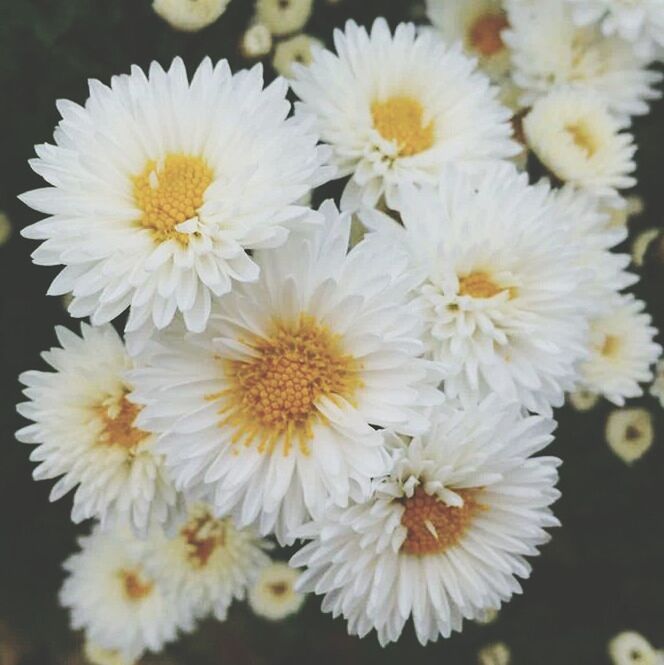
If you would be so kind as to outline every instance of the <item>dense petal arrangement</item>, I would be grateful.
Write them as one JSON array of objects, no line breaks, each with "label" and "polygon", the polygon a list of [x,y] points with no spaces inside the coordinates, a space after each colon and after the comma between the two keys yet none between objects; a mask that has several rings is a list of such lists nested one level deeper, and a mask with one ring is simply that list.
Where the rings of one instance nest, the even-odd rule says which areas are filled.
[{"label": "dense petal arrangement", "polygon": [[61,348],[55,347],[42,355],[55,372],[29,371],[20,375],[28,401],[18,405],[19,413],[34,422],[17,432],[17,439],[36,446],[30,460],[41,462],[32,475],[38,480],[61,477],[51,490],[51,500],[57,500],[75,488],[71,519],[76,522],[94,517],[105,523],[130,523],[135,530],[145,532],[151,524],[170,523],[178,514],[180,501],[164,465],[163,456],[155,451],[156,436],[138,427],[136,420],[141,408],[132,401],[132,387],[125,374],[134,366],[120,338],[110,324],[95,328],[83,323],[80,337],[63,327],[55,328]]},{"label": "dense petal arrangement", "polygon": [[371,478],[387,471],[388,459],[381,434],[372,424],[412,435],[427,428],[427,409],[443,400],[436,386],[440,378],[438,365],[419,357],[423,351],[419,311],[410,294],[414,279],[405,254],[378,238],[362,242],[347,254],[350,228],[350,215],[339,215],[334,205],[326,202],[310,231],[294,234],[283,247],[254,255],[262,270],[259,282],[237,288],[221,302],[220,313],[213,315],[203,336],[164,335],[157,350],[148,354],[147,367],[132,372],[138,402],[145,406],[140,415],[140,425],[161,434],[158,446],[178,487],[204,489],[218,515],[233,514],[241,527],[257,522],[262,534],[274,531],[280,542],[292,541],[292,531],[313,513],[320,513],[328,503],[344,506],[351,497],[368,494]]},{"label": "dense petal arrangement", "polygon": [[335,30],[336,53],[318,50],[310,67],[297,69],[292,87],[303,102],[296,106],[296,116],[313,120],[323,141],[332,147],[334,164],[340,176],[351,175],[342,200],[342,207],[373,206],[384,194],[389,204],[396,185],[404,182],[431,183],[437,179],[443,167],[453,161],[460,166],[477,169],[518,153],[520,148],[511,140],[510,112],[499,104],[487,78],[475,70],[474,62],[455,47],[448,47],[432,30],[418,35],[414,25],[400,24],[392,35],[385,20],[377,19],[370,32],[352,22],[347,23],[345,31]]},{"label": "dense petal arrangement", "polygon": [[316,147],[317,136],[302,122],[288,117],[287,84],[280,78],[264,89],[261,66],[232,75],[226,60],[215,65],[205,58],[189,83],[183,62],[176,57],[167,72],[153,62],[147,75],[136,66],[129,75],[115,76],[108,87],[95,80],[90,82],[90,96],[83,107],[65,100],[58,103],[62,119],[55,132],[55,145],[36,146],[38,157],[30,164],[51,186],[23,194],[23,201],[49,217],[23,230],[24,236],[45,241],[32,255],[36,264],[65,266],[51,286],[49,294],[73,293],[69,312],[76,317],[90,316],[94,325],[108,322],[129,307],[128,331],[147,324],[164,329],[179,310],[189,330],[202,331],[208,319],[212,298],[231,291],[232,283],[256,280],[259,269],[246,250],[278,245],[286,239],[288,225],[304,213],[296,201],[325,178],[327,171],[320,168],[326,150]]},{"label": "dense petal arrangement", "polygon": [[367,501],[328,511],[324,517],[301,528],[300,536],[311,540],[291,559],[291,565],[307,567],[298,584],[301,589],[325,595],[322,610],[346,617],[349,633],[364,636],[374,628],[382,645],[397,640],[410,617],[422,645],[461,628],[462,620],[476,618],[489,609],[495,609],[521,589],[516,577],[529,577],[530,566],[524,557],[537,554],[537,547],[549,540],[545,529],[558,524],[549,507],[559,496],[555,486],[559,461],[551,457],[530,457],[549,443],[554,421],[538,416],[521,417],[518,404],[505,409],[492,397],[475,406],[463,408],[450,402],[441,408],[430,432],[409,442],[398,439],[394,442],[395,466],[387,478],[378,481],[374,495]]},{"label": "dense petal arrangement", "polygon": [[146,651],[160,652],[165,644],[176,639],[179,631],[190,631],[193,627],[193,617],[182,611],[181,605],[168,587],[161,584],[147,572],[141,561],[142,544],[121,531],[104,532],[97,528],[89,535],[79,539],[80,551],[65,560],[64,567],[68,574],[60,593],[60,603],[70,611],[70,621],[73,629],[83,629],[87,639],[98,647],[118,653],[131,663]]},{"label": "dense petal arrangement", "polygon": [[403,188],[396,203],[404,227],[376,211],[365,212],[362,218],[368,226],[409,248],[413,268],[420,280],[419,291],[425,311],[426,327],[424,335],[431,356],[446,363],[445,390],[450,396],[471,399],[474,395],[494,392],[509,401],[517,400],[532,411],[546,413],[563,402],[563,391],[574,385],[577,362],[584,356],[588,326],[587,311],[593,307],[590,294],[585,291],[586,274],[582,264],[582,246],[567,242],[568,221],[551,201],[547,185],[529,186],[525,175],[506,165],[475,179],[454,171],[447,172],[436,187]]}]

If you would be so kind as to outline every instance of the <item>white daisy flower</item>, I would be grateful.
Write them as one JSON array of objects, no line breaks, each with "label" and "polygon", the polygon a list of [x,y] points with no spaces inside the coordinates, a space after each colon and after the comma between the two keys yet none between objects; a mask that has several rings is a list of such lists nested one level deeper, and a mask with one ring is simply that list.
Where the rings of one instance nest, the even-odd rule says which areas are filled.
[{"label": "white daisy flower", "polygon": [[606,423],[605,434],[608,445],[617,456],[627,464],[631,464],[638,460],[651,448],[654,438],[654,430],[652,414],[647,410],[642,408],[621,408],[614,410],[610,413]]},{"label": "white daisy flower", "polygon": [[144,532],[153,523],[167,523],[177,516],[180,500],[166,472],[162,456],[155,451],[155,436],[139,427],[135,421],[142,408],[132,401],[132,387],[125,374],[133,365],[119,336],[110,324],[97,328],[82,324],[81,337],[62,327],[55,328],[61,347],[45,352],[43,358],[55,372],[27,371],[20,376],[28,401],[18,405],[19,414],[34,422],[16,433],[18,440],[37,446],[29,458],[40,463],[32,475],[37,481],[62,476],[52,488],[50,499],[54,502],[76,487],[73,501],[72,518],[75,523],[92,517],[111,523],[127,520],[138,532]]},{"label": "white daisy flower", "polygon": [[342,208],[356,208],[363,204],[372,207],[384,193],[390,205],[396,185],[405,182],[432,182],[437,179],[443,166],[452,161],[467,168],[484,166],[519,153],[519,147],[511,139],[510,112],[498,102],[487,78],[475,70],[474,61],[461,53],[459,45],[450,48],[431,30],[418,35],[413,24],[400,24],[392,36],[385,19],[377,19],[370,32],[351,21],[346,24],[345,32],[335,31],[334,37],[337,53],[317,51],[309,68],[294,67],[295,78],[291,85],[303,103],[296,105],[296,116],[314,119],[323,141],[331,145],[339,176],[352,175],[343,195]]},{"label": "white daisy flower", "polygon": [[468,54],[477,58],[481,68],[493,78],[500,78],[508,74],[510,67],[510,56],[508,48],[502,38],[502,31],[509,26],[503,0],[426,0],[427,17],[440,32],[444,40],[449,44],[460,41]]},{"label": "white daisy flower", "polygon": [[419,310],[410,295],[414,281],[404,254],[379,239],[362,242],[347,255],[351,216],[339,214],[330,201],[321,207],[323,223],[291,238],[283,248],[258,253],[253,257],[262,268],[259,283],[238,287],[222,301],[222,312],[211,317],[208,331],[200,336],[163,335],[146,368],[133,372],[138,402],[145,405],[138,422],[162,434],[159,444],[178,488],[206,489],[217,515],[234,514],[240,527],[257,523],[263,535],[275,531],[280,542],[293,542],[291,532],[313,513],[318,513],[330,502],[344,506],[351,496],[363,496],[369,491],[371,478],[385,472],[389,461],[380,434],[372,425],[412,434],[427,428],[427,408],[443,399],[436,387],[441,378],[437,365],[419,357],[423,350]]},{"label": "white daisy flower", "polygon": [[376,483],[375,493],[367,501],[329,510],[322,518],[303,527],[298,534],[312,540],[291,559],[291,566],[306,566],[297,588],[325,595],[321,609],[347,618],[349,633],[362,637],[375,628],[381,645],[398,639],[410,616],[421,644],[461,629],[462,619],[476,619],[489,609],[496,609],[521,589],[516,577],[528,578],[531,567],[524,557],[538,554],[537,547],[549,540],[545,528],[559,525],[548,507],[560,496],[556,489],[558,458],[530,456],[550,443],[554,421],[540,416],[523,417],[518,404],[503,407],[493,395],[478,405],[464,409],[452,404],[443,405],[429,433],[410,442],[394,441],[396,465],[388,477]]},{"label": "white daisy flower", "polygon": [[79,539],[81,551],[68,558],[63,565],[68,574],[60,593],[60,603],[70,610],[70,622],[73,629],[84,629],[86,638],[99,648],[114,651],[127,661],[137,660],[145,651],[160,652],[165,644],[176,639],[179,630],[188,631],[193,629],[192,617],[184,613],[171,592],[148,573],[140,562],[141,541],[134,540],[122,531],[104,532],[96,527],[90,535]]},{"label": "white daisy flower", "polygon": [[146,569],[165,586],[172,586],[179,603],[186,606],[188,613],[200,618],[212,613],[219,620],[225,620],[229,607],[234,599],[243,599],[247,590],[257,578],[262,568],[271,562],[265,551],[270,544],[257,538],[251,530],[238,530],[230,518],[216,519],[204,503],[194,503],[191,507],[186,521],[171,539],[162,532],[154,533],[146,542],[144,560]]},{"label": "white daisy flower", "polygon": [[293,75],[292,67],[294,63],[299,63],[307,66],[311,63],[313,56],[313,50],[317,48],[322,48],[323,44],[319,39],[305,34],[300,34],[296,36],[278,43],[275,50],[272,62],[274,69],[281,75],[290,79]]},{"label": "white daisy flower", "polygon": [[254,23],[244,32],[242,38],[240,46],[241,54],[247,58],[259,58],[268,55],[272,49],[272,36],[267,26],[261,23]]},{"label": "white daisy flower", "polygon": [[514,0],[508,4],[510,28],[504,32],[504,39],[511,49],[513,68],[512,76],[516,84],[525,91],[520,100],[524,106],[530,106],[538,99],[554,89],[567,86],[589,93],[616,115],[626,120],[633,115],[642,115],[648,112],[648,102],[662,96],[656,85],[662,78],[661,74],[647,69],[643,60],[636,55],[631,45],[618,38],[606,38],[596,26],[580,27],[574,24],[571,10],[566,3],[548,0]]},{"label": "white daisy flower", "polygon": [[571,183],[598,198],[603,198],[616,205],[621,202],[617,190],[635,186],[636,180],[631,175],[636,167],[633,157],[636,151],[632,135],[621,131],[622,126],[607,110],[601,101],[587,93],[571,89],[559,89],[536,101],[532,109],[524,118],[523,126],[528,145],[547,169],[561,181]]},{"label": "white daisy flower", "polygon": [[298,612],[305,599],[305,595],[296,591],[295,586],[300,575],[299,571],[292,568],[285,563],[275,562],[262,570],[258,579],[250,591],[248,597],[251,608],[258,616],[274,621],[281,620]]},{"label": "white daisy flower", "polygon": [[564,402],[564,390],[572,388],[576,377],[575,365],[587,350],[587,310],[593,306],[590,294],[586,294],[587,273],[581,266],[583,246],[568,242],[569,226],[550,196],[548,185],[528,186],[527,174],[519,174],[508,164],[474,179],[450,169],[435,187],[403,187],[395,203],[404,227],[377,211],[366,211],[361,214],[364,224],[410,250],[412,266],[421,280],[419,288],[426,316],[425,342],[432,357],[449,363],[445,377],[445,392],[451,397],[471,398],[477,394],[497,393],[509,401],[518,400],[531,411],[547,413]]},{"label": "white daisy flower", "polygon": [[226,10],[229,0],[153,0],[152,6],[155,12],[175,29],[190,32],[194,32],[202,29],[217,21]]},{"label": "white daisy flower", "polygon": [[568,0],[571,4],[574,19],[577,24],[584,25],[599,22],[603,35],[617,35],[629,42],[637,53],[646,58],[651,57],[664,47],[664,3],[660,0]]},{"label": "white daisy flower", "polygon": [[259,269],[246,250],[279,245],[286,239],[288,224],[305,212],[295,202],[326,176],[327,170],[318,168],[325,156],[315,145],[317,138],[301,120],[286,119],[290,106],[285,97],[288,85],[280,79],[264,89],[261,66],[232,75],[226,60],[214,65],[205,58],[189,83],[183,62],[176,58],[167,72],[153,62],[147,76],[136,66],[129,75],[114,76],[109,88],[97,81],[90,82],[90,97],[83,107],[65,100],[57,104],[63,118],[55,132],[55,145],[37,145],[38,159],[31,161],[32,168],[53,186],[23,194],[22,200],[38,211],[52,216],[23,230],[23,236],[46,241],[32,254],[36,264],[66,266],[52,284],[48,294],[74,293],[69,312],[78,317],[90,315],[95,325],[110,321],[129,306],[128,331],[147,324],[163,329],[180,310],[189,330],[202,331],[205,326],[213,298],[231,290],[233,282],[255,281]]},{"label": "white daisy flower", "polygon": [[607,303],[606,314],[593,320],[591,324],[590,355],[580,366],[581,382],[583,387],[601,395],[616,405],[624,405],[625,399],[641,396],[644,392],[639,384],[651,381],[653,377],[652,366],[660,356],[663,348],[653,341],[658,331],[652,326],[651,316],[644,311],[646,305],[629,294],[624,295],[613,295]]}]

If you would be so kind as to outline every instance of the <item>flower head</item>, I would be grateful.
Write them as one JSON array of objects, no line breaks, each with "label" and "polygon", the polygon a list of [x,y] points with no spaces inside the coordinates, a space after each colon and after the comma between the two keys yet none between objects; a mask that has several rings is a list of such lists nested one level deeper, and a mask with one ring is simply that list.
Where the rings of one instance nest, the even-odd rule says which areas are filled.
[{"label": "flower head", "polygon": [[295,586],[300,573],[286,564],[278,561],[262,569],[259,577],[249,593],[249,602],[252,609],[256,614],[273,621],[280,620],[298,612],[305,599],[305,595],[296,591]]}]

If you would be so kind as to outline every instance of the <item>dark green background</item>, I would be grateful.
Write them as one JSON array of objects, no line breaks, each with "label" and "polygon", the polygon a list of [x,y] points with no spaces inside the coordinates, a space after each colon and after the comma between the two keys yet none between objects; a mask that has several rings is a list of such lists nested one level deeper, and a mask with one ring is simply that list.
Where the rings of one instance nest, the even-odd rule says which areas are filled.
[{"label": "dark green background", "polygon": [[[47,665],[64,662],[61,656],[75,647],[77,637],[68,631],[66,614],[57,607],[56,594],[62,580],[60,562],[75,548],[75,535],[88,527],[75,528],[69,520],[70,500],[48,504],[49,483],[32,482],[28,448],[14,441],[13,433],[22,423],[13,409],[20,396],[16,377],[21,370],[43,367],[37,354],[54,343],[53,324],[78,325],[66,316],[60,299],[43,295],[56,271],[31,265],[29,255],[36,245],[18,237],[18,230],[38,218],[15,199],[18,193],[42,185],[26,164],[35,143],[50,141],[57,118],[55,99],[85,100],[87,78],[107,79],[136,63],[145,67],[154,58],[165,64],[175,55],[182,55],[191,69],[205,55],[229,58],[234,68],[246,66],[237,45],[253,9],[251,0],[232,0],[226,14],[209,29],[190,35],[175,32],[153,14],[148,0],[0,0],[0,112],[3,116],[0,150],[0,209],[10,213],[15,235],[0,250],[0,371],[2,376],[0,474],[0,620],[29,647],[23,664]],[[276,625],[255,618],[245,606],[236,604],[226,624],[210,623],[168,650],[177,664],[268,665],[303,663],[394,664],[416,659],[419,664],[471,665],[480,646],[499,639],[511,647],[515,663],[530,665],[593,665],[607,662],[606,643],[614,633],[628,628],[640,631],[655,645],[664,648],[664,543],[662,501],[664,458],[662,409],[653,398],[640,400],[655,414],[656,443],[646,456],[630,468],[612,454],[604,440],[604,425],[610,405],[603,403],[587,415],[561,410],[558,439],[550,451],[563,457],[560,486],[564,495],[555,508],[564,525],[534,564],[534,575],[525,584],[525,596],[516,597],[489,627],[469,623],[462,634],[422,649],[408,629],[398,644],[382,650],[372,636],[363,640],[347,637],[344,623],[319,613],[319,599],[310,597],[301,615]],[[641,228],[662,224],[664,209],[662,169],[664,104],[657,104],[649,116],[636,122],[639,193],[645,200],[646,212],[632,222],[631,237]],[[319,0],[307,30],[330,43],[332,28],[351,16],[366,24],[382,13],[393,23],[408,17],[411,3],[382,0],[343,0],[334,8]],[[658,325],[664,325],[661,289],[664,267],[652,251],[636,291],[646,299]]]}]

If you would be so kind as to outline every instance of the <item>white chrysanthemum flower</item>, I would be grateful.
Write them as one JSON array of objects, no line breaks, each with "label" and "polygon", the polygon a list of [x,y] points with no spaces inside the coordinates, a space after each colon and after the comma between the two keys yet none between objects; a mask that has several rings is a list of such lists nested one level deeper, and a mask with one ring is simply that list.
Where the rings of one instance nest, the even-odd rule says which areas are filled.
[{"label": "white chrysanthemum flower", "polygon": [[295,202],[323,178],[328,171],[319,167],[326,154],[315,146],[317,138],[300,120],[286,119],[290,106],[286,99],[287,83],[279,79],[264,89],[261,66],[232,75],[226,60],[214,65],[205,58],[189,83],[183,62],[176,57],[167,73],[154,62],[147,76],[136,66],[129,75],[114,76],[108,88],[96,80],[90,83],[90,97],[83,108],[67,100],[57,103],[63,118],[55,132],[55,145],[37,146],[38,157],[30,165],[53,186],[23,194],[26,204],[52,216],[23,230],[25,237],[46,240],[32,255],[36,264],[66,266],[48,290],[53,295],[74,292],[69,312],[76,317],[91,315],[93,325],[110,321],[129,306],[128,331],[149,324],[163,329],[180,310],[189,330],[204,330],[213,298],[231,290],[233,282],[255,281],[260,271],[246,250],[280,245],[286,238],[287,225],[305,212]]},{"label": "white chrysanthemum flower", "polygon": [[316,38],[305,34],[301,34],[286,40],[281,41],[276,47],[273,58],[273,66],[278,73],[283,76],[289,78],[293,77],[292,64],[299,63],[308,66],[312,61],[314,48],[323,48],[323,43]]},{"label": "white chrysanthemum flower", "polygon": [[635,178],[630,175],[636,167],[633,157],[636,150],[631,133],[621,131],[621,125],[606,109],[600,100],[586,93],[571,89],[559,89],[538,100],[524,119],[523,126],[528,145],[547,169],[562,181],[571,183],[598,198],[604,198],[619,203],[617,190],[631,187],[636,184]]},{"label": "white chrysanthemum flower", "polygon": [[273,621],[281,620],[299,611],[305,599],[305,595],[296,591],[295,586],[300,575],[298,571],[284,563],[276,562],[262,570],[258,579],[250,591],[248,597],[251,608],[258,615]]},{"label": "white chrysanthemum flower", "polygon": [[138,659],[145,651],[160,652],[165,644],[176,639],[179,630],[188,631],[193,629],[193,618],[182,611],[182,607],[170,590],[148,574],[140,561],[143,542],[132,539],[122,531],[104,532],[97,527],[91,534],[78,540],[82,550],[65,560],[64,567],[68,574],[60,593],[60,603],[70,610],[70,622],[73,629],[84,629],[86,638],[100,648],[114,651],[128,661]]},{"label": "white chrysanthemum flower", "polygon": [[299,31],[305,26],[311,15],[313,7],[313,0],[256,0],[256,16],[258,21],[266,25],[272,34],[281,36]]},{"label": "white chrysanthemum flower", "polygon": [[296,76],[291,85],[303,103],[296,105],[296,116],[314,117],[322,140],[333,147],[333,162],[339,169],[339,176],[352,175],[344,193],[342,208],[356,208],[362,205],[374,206],[384,193],[389,204],[397,184],[408,182],[435,182],[444,165],[453,162],[467,168],[477,168],[519,153],[519,148],[511,139],[510,112],[498,102],[487,78],[475,69],[474,61],[461,53],[458,46],[449,49],[432,29],[418,35],[413,24],[400,24],[392,36],[385,19],[377,19],[369,33],[351,21],[346,24],[345,32],[335,31],[336,54],[326,51],[315,52],[312,65],[295,69]]},{"label": "white chrysanthemum flower", "polygon": [[427,17],[440,32],[444,40],[449,44],[460,41],[468,54],[477,58],[481,68],[493,78],[500,78],[508,74],[510,67],[510,57],[509,50],[502,38],[502,31],[509,26],[503,0],[426,0]]},{"label": "white chrysanthemum flower", "polygon": [[153,0],[152,6],[155,12],[175,29],[190,32],[198,31],[214,23],[226,10],[229,0]]},{"label": "white chrysanthemum flower", "polygon": [[106,523],[128,521],[136,531],[143,532],[153,523],[166,524],[178,515],[180,500],[166,472],[163,457],[155,451],[156,437],[137,426],[136,419],[141,407],[132,401],[132,387],[125,374],[134,366],[119,336],[110,324],[97,328],[82,324],[80,337],[62,326],[55,329],[62,348],[55,347],[42,355],[55,372],[27,371],[20,376],[28,401],[18,405],[19,414],[34,422],[18,431],[16,435],[19,440],[36,446],[29,459],[40,462],[32,475],[37,481],[62,476],[53,487],[49,498],[54,502],[76,487],[71,515],[74,522],[95,517]]},{"label": "white chrysanthemum flower", "polygon": [[643,61],[635,54],[631,45],[618,38],[606,38],[596,26],[580,27],[574,24],[569,7],[563,2],[547,0],[514,0],[508,5],[510,28],[504,32],[504,39],[511,49],[513,66],[512,76],[516,84],[525,91],[520,100],[524,106],[531,106],[538,98],[561,86],[569,86],[590,94],[614,113],[626,119],[633,115],[642,115],[648,113],[648,102],[662,95],[655,85],[662,79],[661,74],[647,69]]},{"label": "white chrysanthemum flower", "polygon": [[241,528],[256,522],[264,535],[274,530],[280,542],[292,542],[292,530],[329,503],[345,506],[351,496],[363,496],[369,491],[371,478],[386,471],[389,462],[381,435],[372,425],[412,434],[427,427],[427,408],[443,399],[436,387],[441,378],[437,365],[418,357],[423,351],[419,310],[410,295],[414,282],[406,256],[380,239],[360,243],[347,255],[351,216],[338,214],[332,202],[322,205],[323,223],[292,237],[284,247],[254,255],[262,273],[259,283],[238,287],[221,302],[221,313],[211,317],[208,331],[200,336],[163,335],[156,350],[148,353],[148,366],[133,373],[139,403],[146,405],[138,422],[163,434],[158,445],[179,488],[207,489],[217,515],[234,514]]},{"label": "white chrysanthemum flower", "polygon": [[589,277],[581,266],[583,246],[569,241],[569,223],[552,200],[546,183],[530,187],[526,174],[519,174],[508,164],[474,180],[450,169],[435,188],[403,188],[396,202],[404,227],[377,211],[365,211],[361,216],[366,225],[391,238],[392,243],[409,247],[413,267],[422,281],[419,288],[425,309],[426,323],[425,339],[431,356],[449,364],[445,378],[445,392],[452,397],[472,398],[476,394],[498,393],[507,401],[518,400],[530,410],[545,413],[564,402],[563,391],[574,387],[577,361],[587,352],[587,310],[594,307],[590,293],[585,293]]},{"label": "white chrysanthemum flower", "polygon": [[549,539],[545,529],[559,524],[548,507],[560,496],[556,489],[558,458],[530,456],[550,443],[554,421],[540,416],[522,417],[519,404],[504,406],[493,396],[466,410],[451,404],[443,405],[429,433],[408,443],[395,440],[395,465],[389,477],[378,482],[372,498],[344,509],[335,507],[299,531],[300,536],[311,539],[291,560],[292,566],[306,566],[297,588],[326,595],[321,609],[347,618],[349,632],[362,637],[374,628],[382,645],[397,640],[411,615],[417,636],[422,644],[461,629],[462,619],[475,619],[489,609],[496,609],[521,589],[516,577],[528,578],[531,568],[524,556],[537,554],[537,547]]},{"label": "white chrysanthemum flower", "polygon": [[495,642],[483,647],[478,653],[478,665],[509,665],[512,661],[511,649],[503,642]]},{"label": "white chrysanthemum flower", "polygon": [[216,519],[205,504],[195,502],[191,507],[186,521],[172,538],[161,532],[155,533],[146,541],[144,560],[146,569],[164,585],[172,586],[180,604],[186,606],[186,611],[199,618],[211,613],[219,620],[225,620],[229,607],[234,599],[243,599],[248,589],[257,578],[262,568],[271,562],[264,550],[270,545],[261,540],[250,530],[239,530],[230,518]]},{"label": "white chrysanthemum flower", "polygon": [[662,351],[661,346],[653,341],[658,331],[653,327],[650,315],[644,311],[646,305],[641,301],[637,300],[630,294],[620,296],[614,294],[607,302],[606,313],[591,322],[590,355],[580,366],[581,383],[583,387],[605,397],[616,405],[623,405],[626,399],[640,396],[644,393],[640,385],[653,379],[652,366],[659,357]]},{"label": "white chrysanthemum flower", "polygon": [[627,464],[631,464],[641,458],[652,446],[654,435],[653,419],[651,414],[648,410],[641,408],[622,408],[614,410],[610,413],[606,423],[605,433],[608,445],[615,454]]},{"label": "white chrysanthemum flower", "polygon": [[628,41],[638,54],[646,58],[651,57],[664,47],[664,3],[660,0],[569,0],[575,22],[580,25],[587,25],[599,21],[603,35],[617,35]]},{"label": "white chrysanthemum flower", "polygon": [[595,407],[599,401],[599,395],[591,391],[584,389],[579,389],[569,393],[568,399],[574,409],[580,412],[584,412],[589,411]]},{"label": "white chrysanthemum flower", "polygon": [[261,23],[253,23],[243,34],[240,47],[242,55],[247,58],[259,58],[268,54],[272,48],[272,36],[267,26]]}]

